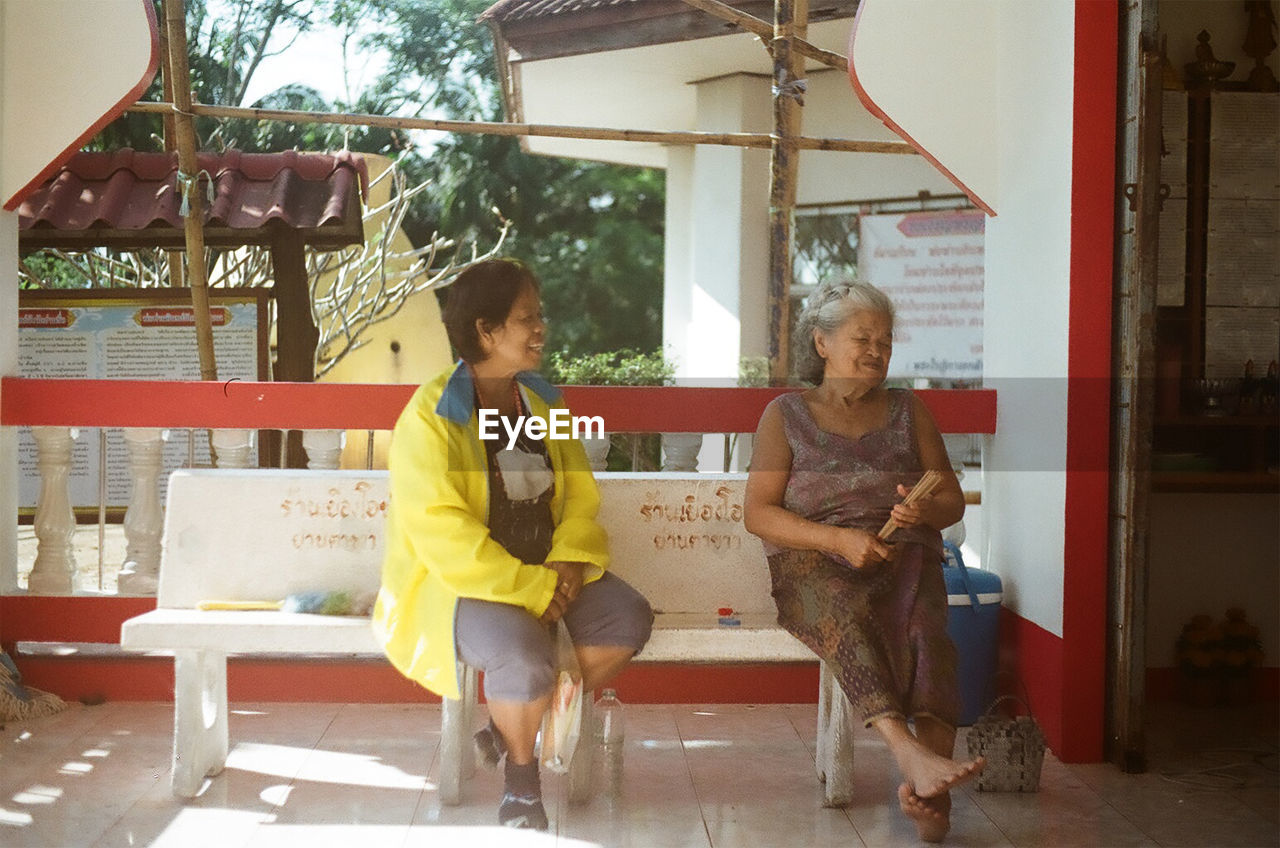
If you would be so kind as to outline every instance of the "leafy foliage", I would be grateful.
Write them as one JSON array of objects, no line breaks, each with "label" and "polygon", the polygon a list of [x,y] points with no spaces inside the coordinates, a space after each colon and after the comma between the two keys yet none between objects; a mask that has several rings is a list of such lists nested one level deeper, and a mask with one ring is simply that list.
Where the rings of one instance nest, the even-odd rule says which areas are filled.
[{"label": "leafy foliage", "polygon": [[[412,185],[430,179],[436,187],[407,213],[403,228],[415,245],[429,245],[434,234],[492,244],[507,221],[511,227],[506,252],[527,262],[541,278],[546,309],[550,317],[549,347],[573,354],[627,348],[651,350],[661,343],[664,179],[659,171],[527,155],[514,138],[468,134],[444,136],[367,127],[201,119],[196,130],[203,147],[255,151],[348,149],[391,156]],[[491,38],[477,19],[490,0],[187,0],[189,59],[195,100],[203,103],[284,109],[476,120],[503,120]],[[286,49],[301,35],[323,24],[342,33],[344,56],[376,55],[386,60],[374,82],[331,102],[313,88],[298,84],[283,87],[249,105],[243,102],[254,74],[263,60]],[[129,114],[110,125],[91,143],[95,149],[161,149],[162,128],[159,116]],[[144,97],[164,99],[159,77]]]},{"label": "leafy foliage", "polygon": [[674,376],[674,363],[666,360],[660,352],[643,353],[632,350],[570,356],[558,351],[551,354],[544,369],[551,382],[563,385],[629,386],[655,386],[670,385]]}]

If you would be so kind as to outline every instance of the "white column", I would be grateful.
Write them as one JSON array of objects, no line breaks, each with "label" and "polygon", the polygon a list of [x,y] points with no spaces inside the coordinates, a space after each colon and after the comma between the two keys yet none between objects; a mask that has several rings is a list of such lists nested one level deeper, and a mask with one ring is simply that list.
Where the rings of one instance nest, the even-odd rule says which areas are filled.
[{"label": "white column", "polygon": [[253,447],[255,431],[236,429],[212,430],[211,438],[216,460],[216,465],[220,468],[248,468],[250,455]]},{"label": "white column", "polygon": [[587,455],[588,461],[593,472],[602,472],[607,470],[607,459],[611,444],[611,436],[607,433],[603,433],[598,437],[583,434],[581,440]]},{"label": "white column", "polygon": [[[690,150],[670,150],[668,164],[665,275],[664,343],[676,361],[678,384],[735,386],[741,356],[767,353],[769,151],[703,146]],[[698,130],[721,132],[770,132],[772,127],[771,88],[767,77],[739,74],[697,83],[696,122]],[[723,440],[716,434],[705,440],[697,462],[698,467],[718,471],[723,468]]]},{"label": "white column", "polygon": [[38,452],[37,465],[42,479],[34,522],[34,530],[38,541],[36,558],[27,583],[30,594],[70,594],[74,589],[75,564],[73,539],[76,527],[69,491],[69,480],[75,431],[66,427],[34,427],[33,432]]},{"label": "white column", "polygon": [[329,470],[338,469],[343,448],[345,444],[345,430],[304,430],[302,437],[303,446],[308,458],[308,468]]},{"label": "white column", "polygon": [[131,500],[124,519],[123,527],[127,543],[125,561],[118,576],[117,591],[122,594],[153,595],[157,592],[163,525],[163,513],[158,490],[158,483],[162,468],[163,443],[167,438],[167,431],[148,428],[134,428],[123,431],[128,446],[132,486]]},{"label": "white column", "polygon": [[[703,443],[703,435],[699,433],[663,433],[662,438],[663,471],[684,472],[694,472],[698,470],[698,455]],[[716,467],[712,470],[718,471],[721,467]]]},{"label": "white column", "polygon": [[[18,215],[0,208],[0,376],[18,376],[17,306],[18,302],[17,267],[18,255]],[[0,427],[0,595],[17,591],[17,543],[18,495],[17,430],[12,427]],[[5,131],[0,120],[0,135]],[[0,391],[0,405],[5,402]]]}]

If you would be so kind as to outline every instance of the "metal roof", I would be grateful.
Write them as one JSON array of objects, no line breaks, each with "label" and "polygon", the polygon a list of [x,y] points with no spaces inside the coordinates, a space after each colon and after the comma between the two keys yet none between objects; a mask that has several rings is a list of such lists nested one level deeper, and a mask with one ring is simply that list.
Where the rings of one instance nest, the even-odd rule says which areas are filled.
[{"label": "metal roof", "polygon": [[[273,232],[282,228],[299,232],[307,245],[336,248],[362,241],[360,197],[367,191],[368,176],[364,158],[346,151],[331,154],[290,151],[266,154],[231,151],[199,154],[200,188],[205,204],[206,242],[215,246],[270,243]],[[183,219],[180,213],[181,196],[177,187],[177,157],[175,153],[146,153],[125,149],[107,153],[78,152],[44,184],[32,192],[19,207],[20,246],[24,249],[52,246],[76,247],[99,246],[180,246],[183,242]],[[209,181],[213,186],[213,203],[208,202]]]}]

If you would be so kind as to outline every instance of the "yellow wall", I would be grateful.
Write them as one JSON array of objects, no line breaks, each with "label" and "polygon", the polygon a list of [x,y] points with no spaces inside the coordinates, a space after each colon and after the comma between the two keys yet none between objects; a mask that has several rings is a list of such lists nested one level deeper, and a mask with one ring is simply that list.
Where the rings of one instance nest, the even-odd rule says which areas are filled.
[{"label": "yellow wall", "polygon": [[[365,336],[366,344],[346,355],[321,381],[343,383],[420,383],[447,367],[452,360],[436,297],[432,291],[412,295],[395,316],[370,328]],[[367,453],[367,432],[362,430],[348,431],[342,462],[343,468],[365,468]],[[385,179],[372,187],[366,207],[376,208],[386,203],[390,197],[391,180]],[[385,469],[389,432],[375,432],[373,467]],[[387,158],[372,154],[363,154],[368,166],[371,183],[390,166]],[[374,239],[387,213],[365,220],[365,236],[367,241]],[[411,250],[413,245],[401,230],[393,236],[392,249],[399,252]],[[319,288],[324,291],[326,282],[322,279]]]}]

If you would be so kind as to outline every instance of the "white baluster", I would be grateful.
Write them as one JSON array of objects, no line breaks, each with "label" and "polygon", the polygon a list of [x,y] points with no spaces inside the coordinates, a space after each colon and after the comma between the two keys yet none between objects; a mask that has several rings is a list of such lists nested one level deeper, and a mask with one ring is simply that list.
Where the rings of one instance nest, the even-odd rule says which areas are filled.
[{"label": "white baluster", "polygon": [[248,468],[250,455],[254,442],[255,430],[225,429],[223,430],[213,430],[211,438],[218,468]]},{"label": "white baluster", "polygon": [[611,444],[610,434],[602,432],[598,438],[584,434],[581,438],[591,469],[595,472],[601,472],[607,470],[607,459]]},{"label": "white baluster", "polygon": [[68,594],[74,591],[75,560],[73,540],[76,526],[70,498],[69,483],[73,443],[78,433],[68,427],[32,427],[37,447],[37,464],[41,478],[41,482],[33,528],[38,540],[36,558],[28,580],[28,591],[32,594]]},{"label": "white baluster", "polygon": [[346,434],[344,430],[307,430],[303,432],[302,438],[303,446],[308,458],[308,468],[331,470],[339,468],[341,454],[345,444]]},{"label": "white baluster", "polygon": [[697,458],[702,446],[703,437],[702,433],[663,433],[662,438],[663,462],[663,471],[692,472],[697,471]]},{"label": "white baluster", "polygon": [[132,487],[131,499],[124,518],[123,527],[127,543],[125,561],[118,576],[118,591],[123,594],[153,595],[157,592],[163,524],[163,514],[158,491],[158,482],[162,467],[163,443],[168,438],[168,431],[148,428],[136,428],[123,431],[128,446]]}]

